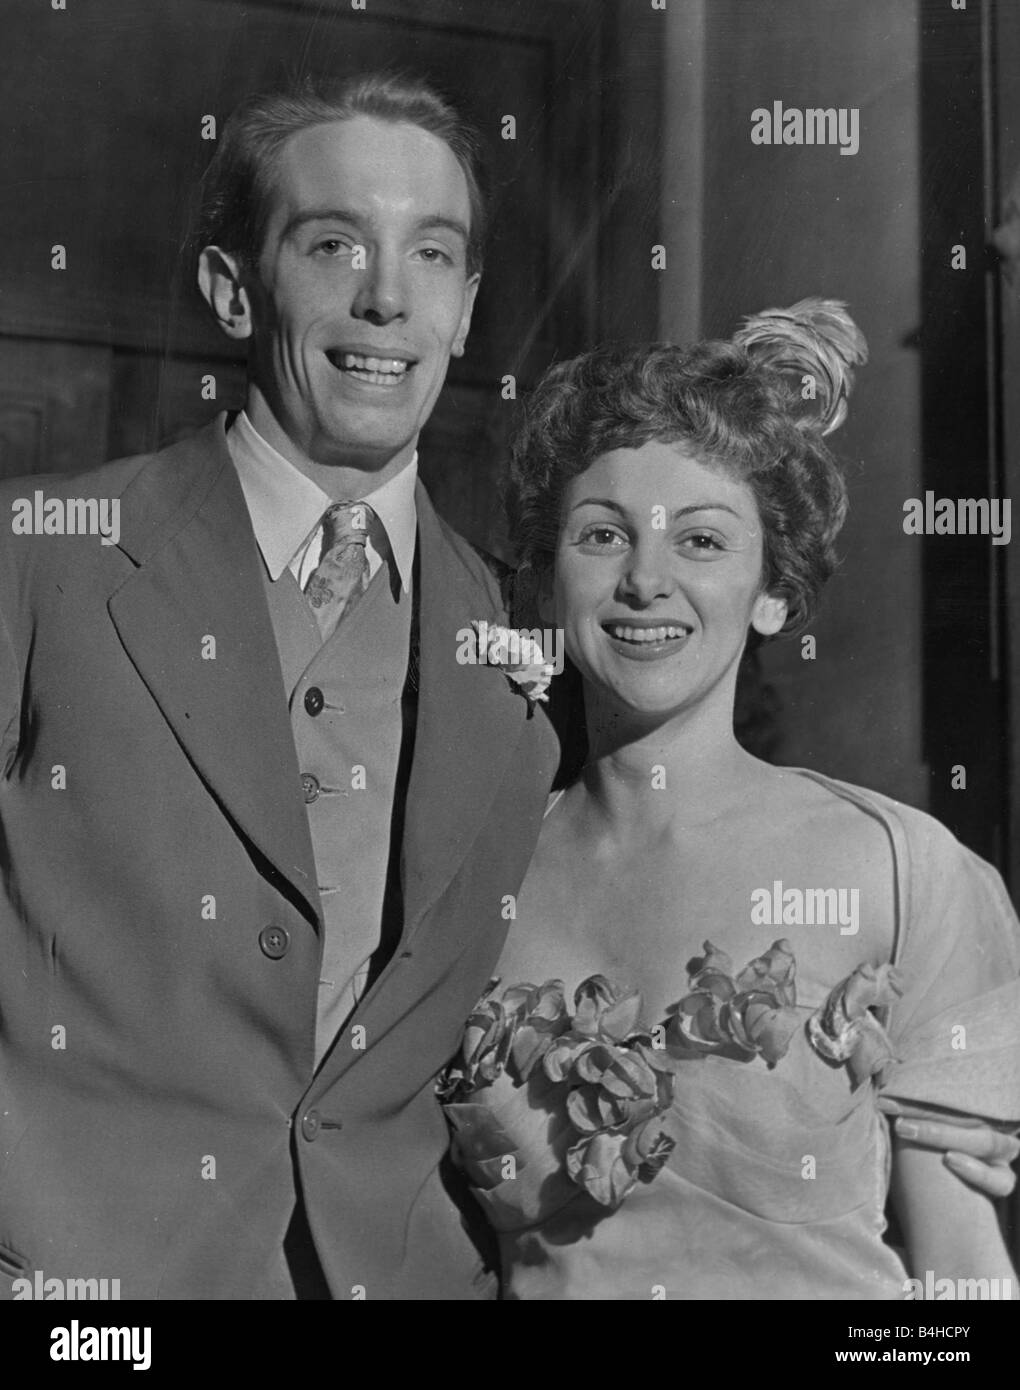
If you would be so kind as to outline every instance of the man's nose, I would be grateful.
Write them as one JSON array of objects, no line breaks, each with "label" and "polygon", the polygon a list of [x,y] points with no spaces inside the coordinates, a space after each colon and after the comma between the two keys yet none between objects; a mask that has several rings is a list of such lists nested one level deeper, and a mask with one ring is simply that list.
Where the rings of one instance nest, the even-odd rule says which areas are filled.
[{"label": "man's nose", "polygon": [[360,280],[352,307],[354,317],[363,318],[374,324],[386,324],[396,319],[407,317],[407,305],[406,287],[399,256],[380,250],[368,253],[368,261],[365,269],[360,272]]},{"label": "man's nose", "polygon": [[621,587],[628,598],[642,605],[649,605],[658,598],[670,595],[677,585],[673,566],[674,556],[672,550],[661,537],[637,541],[633,546],[623,573]]}]

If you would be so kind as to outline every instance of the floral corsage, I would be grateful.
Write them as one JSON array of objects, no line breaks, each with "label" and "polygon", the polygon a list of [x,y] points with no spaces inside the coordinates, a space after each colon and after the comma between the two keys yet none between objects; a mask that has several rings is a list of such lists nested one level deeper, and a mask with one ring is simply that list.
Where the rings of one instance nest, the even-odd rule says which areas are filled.
[{"label": "floral corsage", "polygon": [[795,1035],[805,1028],[812,1050],[829,1063],[847,1066],[855,1087],[877,1073],[895,1056],[887,1032],[871,1010],[891,1005],[902,992],[900,978],[894,966],[861,964],[831,991],[822,1005],[813,1011],[796,1003],[795,962],[789,941],[780,939],[736,975],[728,955],[705,941],[703,960],[689,979],[693,990],[673,1008],[667,1032],[669,1051],[677,1056],[695,1057],[716,1054],[749,1062],[759,1055],[771,1069],[784,1057]]},{"label": "floral corsage", "polygon": [[542,646],[529,631],[476,620],[470,623],[478,643],[474,659],[477,664],[486,664],[499,667],[517,690],[531,702],[546,702],[548,687],[557,670],[555,663],[547,658]]},{"label": "floral corsage", "polygon": [[861,965],[834,988],[818,1009],[796,1003],[795,956],[784,938],[736,973],[729,956],[709,943],[689,974],[689,992],[669,1010],[666,1022],[650,1029],[639,1022],[640,994],[622,994],[602,974],[589,977],[577,988],[570,1013],[561,980],[513,986],[497,996],[498,981],[492,982],[468,1020],[459,1054],[441,1076],[436,1088],[453,1132],[452,1151],[498,1230],[542,1220],[582,1189],[604,1208],[615,1209],[639,1181],[652,1181],[676,1146],[667,1128],[667,1115],[676,1098],[676,1075],[683,1066],[713,1056],[748,1063],[760,1058],[770,1070],[782,1060],[799,1034],[829,1066],[846,1066],[855,1087],[880,1072],[895,1054],[875,1011],[892,1003],[902,990],[896,970],[888,965]]},{"label": "floral corsage", "polygon": [[[605,977],[597,974],[584,981],[574,993],[574,1014],[569,1013],[560,980],[509,988],[497,999],[492,985],[469,1019],[460,1055],[443,1077],[440,1094],[456,1132],[472,1131],[468,1143],[460,1143],[460,1157],[470,1156],[472,1180],[489,1175],[477,1165],[506,1157],[506,1132],[536,1110],[536,1095],[559,1114],[565,1171],[572,1183],[609,1208],[618,1205],[639,1180],[648,1181],[659,1171],[675,1144],[658,1123],[672,1104],[677,1063],[666,1053],[661,1039],[637,1022],[641,999],[637,993],[620,996]],[[489,1098],[503,1114],[506,1124],[492,1125],[492,1106],[470,1105],[469,1098],[483,1087],[497,1090]],[[487,1158],[479,1145],[480,1127],[491,1126],[494,1152]]]}]

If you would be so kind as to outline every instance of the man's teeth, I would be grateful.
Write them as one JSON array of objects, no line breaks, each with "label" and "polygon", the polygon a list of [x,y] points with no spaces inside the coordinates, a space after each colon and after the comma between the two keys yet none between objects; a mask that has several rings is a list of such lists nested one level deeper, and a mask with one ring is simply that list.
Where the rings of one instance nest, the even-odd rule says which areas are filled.
[{"label": "man's teeth", "polygon": [[651,628],[645,627],[637,628],[620,624],[610,624],[607,629],[613,637],[622,640],[639,643],[655,643],[687,636],[687,629],[680,627],[669,625]]},{"label": "man's teeth", "polygon": [[374,375],[403,376],[410,365],[407,361],[400,359],[388,359],[362,355],[349,352],[339,353],[339,364],[342,369],[369,373]]}]

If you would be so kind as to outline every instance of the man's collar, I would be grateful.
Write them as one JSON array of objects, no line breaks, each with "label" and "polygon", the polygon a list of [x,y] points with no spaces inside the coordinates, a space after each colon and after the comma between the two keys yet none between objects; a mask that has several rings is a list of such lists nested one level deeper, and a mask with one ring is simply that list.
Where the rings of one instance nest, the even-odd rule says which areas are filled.
[{"label": "man's collar", "polygon": [[[310,539],[333,499],[266,441],[242,409],[225,436],[252,520],[255,536],[272,581],[276,581]],[[353,500],[370,505],[385,530],[404,591],[410,589],[417,525],[415,500],[417,452],[408,464],[380,487]]]}]

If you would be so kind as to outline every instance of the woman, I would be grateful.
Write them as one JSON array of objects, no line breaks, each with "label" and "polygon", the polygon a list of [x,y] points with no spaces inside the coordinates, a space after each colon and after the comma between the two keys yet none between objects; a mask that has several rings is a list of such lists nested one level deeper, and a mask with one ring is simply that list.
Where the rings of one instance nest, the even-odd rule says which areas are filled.
[{"label": "woman", "polygon": [[[769,766],[744,750],[733,735],[734,684],[749,632],[764,640],[803,629],[835,564],[834,543],[847,507],[843,481],[822,437],[840,422],[863,340],[838,303],[811,301],[750,319],[730,343],[597,352],[553,368],[536,391],[513,455],[509,509],[521,576],[544,625],[563,628],[567,653],[583,684],[588,751],[581,773],[551,800],[537,852],[517,901],[496,981],[467,1025],[462,1054],[442,1082],[455,1153],[500,1237],[506,1298],[905,1298],[942,1278],[1000,1280],[999,1296],[1015,1296],[1016,1284],[989,1198],[958,1183],[934,1152],[890,1141],[879,1103],[937,1117],[948,1112],[1007,1127],[1020,1122],[1020,931],[997,874],[930,818],[878,794],[804,770]],[[907,1248],[900,1253],[882,1239],[890,1182]]]}]

